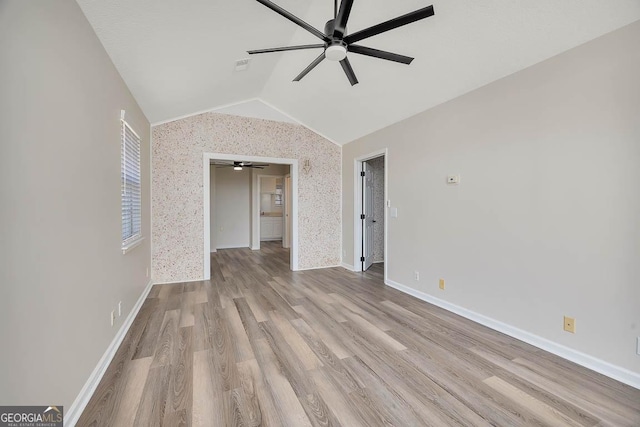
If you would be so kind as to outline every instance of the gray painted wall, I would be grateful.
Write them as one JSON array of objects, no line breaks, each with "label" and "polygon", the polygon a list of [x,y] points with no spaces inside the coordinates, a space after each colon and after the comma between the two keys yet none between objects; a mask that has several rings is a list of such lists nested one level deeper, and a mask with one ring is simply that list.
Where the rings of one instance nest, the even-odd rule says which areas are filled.
[{"label": "gray painted wall", "polygon": [[[28,405],[56,402],[68,410],[147,284],[146,270],[150,263],[150,188],[149,123],[130,94],[76,2],[71,0],[54,1],[0,1],[0,215],[1,229],[0,283],[2,287],[0,302],[0,330],[2,346],[0,366],[0,403]],[[123,256],[121,249],[120,164],[120,109],[125,109],[127,120],[142,138],[142,222],[144,243]],[[123,302],[123,316],[110,326],[110,312],[116,308],[119,301]]]},{"label": "gray painted wall", "polygon": [[[343,155],[343,261],[349,264],[353,257],[353,221],[354,158],[388,147],[388,197],[398,210],[398,218],[390,218],[386,261],[391,280],[639,374],[640,358],[636,353],[636,339],[640,334],[640,226],[640,48],[640,21],[342,147]],[[563,332],[563,315],[576,317],[576,334]],[[461,184],[455,187],[444,183],[448,174],[461,174]],[[438,278],[447,279],[446,291],[438,290]],[[413,280],[415,271],[420,271],[420,281]]]}]

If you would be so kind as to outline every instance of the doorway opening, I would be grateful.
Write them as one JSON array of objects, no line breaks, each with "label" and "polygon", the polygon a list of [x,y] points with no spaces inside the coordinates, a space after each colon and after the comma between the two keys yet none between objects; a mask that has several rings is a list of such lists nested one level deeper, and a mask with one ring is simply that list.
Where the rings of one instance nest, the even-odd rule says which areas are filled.
[{"label": "doorway opening", "polygon": [[254,212],[253,223],[257,226],[257,230],[252,239],[252,250],[259,250],[262,242],[269,242],[278,243],[284,248],[290,248],[291,223],[290,219],[291,189],[286,187],[286,177],[290,175],[290,165],[273,164],[263,170],[257,171],[256,185],[254,187],[254,198],[259,198],[259,209]]},{"label": "doorway opening", "polygon": [[388,265],[387,238],[388,223],[387,218],[387,163],[388,157],[386,149],[355,159],[355,168],[354,239],[354,266],[356,271],[366,271],[373,267],[379,269],[384,269],[385,280]]},{"label": "doorway opening", "polygon": [[277,244],[289,249],[289,265],[292,270],[298,270],[298,261],[297,184],[298,176],[296,159],[258,157],[210,153],[204,153],[203,158],[204,222],[204,280],[211,279],[211,254],[219,249],[242,248],[259,250],[261,241],[269,241],[269,245]]}]

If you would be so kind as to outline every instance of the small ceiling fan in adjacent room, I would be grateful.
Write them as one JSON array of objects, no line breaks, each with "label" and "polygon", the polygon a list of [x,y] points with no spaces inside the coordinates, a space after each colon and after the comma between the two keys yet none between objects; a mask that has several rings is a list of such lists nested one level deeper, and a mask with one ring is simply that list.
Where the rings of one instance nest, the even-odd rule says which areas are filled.
[{"label": "small ceiling fan in adjacent room", "polygon": [[239,171],[245,168],[263,169],[269,166],[269,164],[267,164],[248,162],[237,161],[229,162],[215,161],[211,163],[213,164],[218,168],[233,167],[233,169]]},{"label": "small ceiling fan in adjacent room", "polygon": [[252,55],[256,54],[308,49],[323,49],[322,53],[293,80],[299,81],[321,62],[326,59],[333,61],[339,61],[352,86],[359,83],[347,57],[347,52],[383,59],[409,65],[414,58],[398,54],[363,46],[355,43],[368,38],[388,31],[426,18],[434,15],[434,6],[428,6],[384,22],[350,34],[347,33],[347,24],[354,0],[342,0],[338,9],[338,0],[334,4],[334,18],[327,22],[324,29],[324,33],[279,6],[268,0],[256,0],[260,3],[303,28],[321,40],[323,43],[253,50],[247,52]]}]

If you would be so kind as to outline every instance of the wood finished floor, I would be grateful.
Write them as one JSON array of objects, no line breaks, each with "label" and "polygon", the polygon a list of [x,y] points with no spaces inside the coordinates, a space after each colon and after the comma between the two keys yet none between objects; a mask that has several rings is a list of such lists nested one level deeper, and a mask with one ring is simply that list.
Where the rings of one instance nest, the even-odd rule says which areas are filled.
[{"label": "wood finished floor", "polygon": [[269,242],[258,252],[247,249],[222,250],[212,256],[212,281],[154,286],[77,425],[82,426],[328,426],[335,425],[350,426],[640,426],[640,391],[382,285],[382,264],[375,265],[365,274],[355,274],[340,268],[296,272],[288,271],[289,252]]}]

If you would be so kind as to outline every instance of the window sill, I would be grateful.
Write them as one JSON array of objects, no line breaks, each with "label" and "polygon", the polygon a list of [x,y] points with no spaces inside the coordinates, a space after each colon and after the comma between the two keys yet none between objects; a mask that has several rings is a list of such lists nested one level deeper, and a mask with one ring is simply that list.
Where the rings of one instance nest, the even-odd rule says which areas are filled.
[{"label": "window sill", "polygon": [[123,255],[126,254],[133,249],[142,243],[144,239],[145,238],[141,236],[134,240],[133,240],[123,243],[122,247],[122,251]]}]

